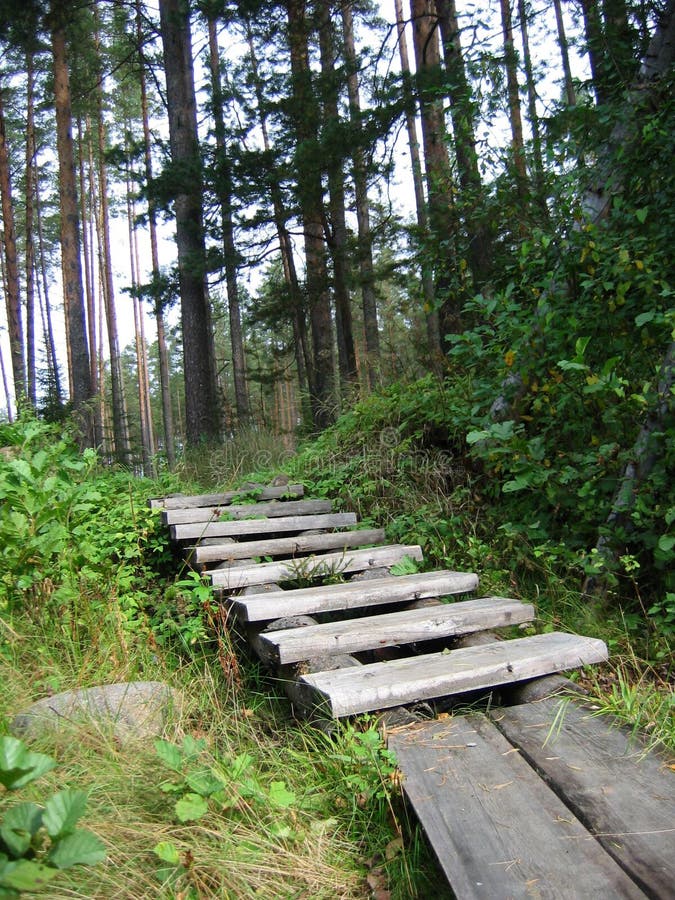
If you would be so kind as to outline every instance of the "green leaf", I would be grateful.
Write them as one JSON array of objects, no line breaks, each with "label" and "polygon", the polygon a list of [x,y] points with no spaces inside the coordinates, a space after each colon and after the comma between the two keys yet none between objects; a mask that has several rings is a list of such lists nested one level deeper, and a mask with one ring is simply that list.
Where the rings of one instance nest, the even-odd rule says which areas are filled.
[{"label": "green leaf", "polygon": [[152,850],[159,859],[172,865],[180,865],[180,855],[175,845],[170,842],[159,842]]},{"label": "green leaf", "polygon": [[48,861],[59,869],[67,869],[75,865],[93,865],[104,860],[106,856],[106,848],[99,838],[90,831],[85,829],[79,829],[57,840],[50,850],[47,857]]},{"label": "green leaf", "polygon": [[213,774],[210,770],[201,770],[189,774],[185,779],[187,784],[192,791],[204,797],[207,797],[224,788],[224,784],[217,778]]},{"label": "green leaf", "polygon": [[56,761],[48,755],[29,751],[21,740],[8,736],[2,736],[0,740],[0,782],[9,790],[15,790],[22,787],[35,780],[56,766]]},{"label": "green leaf", "polygon": [[287,789],[284,781],[273,781],[270,786],[269,793],[269,799],[271,804],[279,808],[288,808],[294,806],[296,802],[296,795]]},{"label": "green leaf", "polygon": [[675,535],[664,534],[660,536],[658,543],[658,549],[666,553],[670,552],[675,545]]},{"label": "green leaf", "polygon": [[23,859],[15,862],[8,863],[0,874],[0,887],[11,888],[17,891],[34,891],[40,888],[54,878],[58,870],[39,862]]},{"label": "green leaf", "polygon": [[80,790],[67,789],[56,794],[46,801],[43,816],[43,823],[49,835],[53,839],[59,838],[73,832],[76,824],[86,809],[87,793]]},{"label": "green leaf", "polygon": [[189,793],[175,803],[175,809],[176,815],[180,822],[194,821],[204,816],[208,810],[208,804],[205,798],[195,793]]},{"label": "green leaf", "polygon": [[650,310],[639,315],[635,317],[635,323],[636,327],[641,328],[646,324],[654,320],[656,316],[656,312],[654,310]]},{"label": "green leaf", "polygon": [[184,758],[181,748],[171,742],[161,739],[159,739],[154,742],[156,752],[162,762],[171,769],[177,772],[181,772]]},{"label": "green leaf", "polygon": [[648,216],[649,210],[648,206],[643,208],[636,210],[635,216],[641,224],[644,224]]},{"label": "green leaf", "polygon": [[32,839],[39,829],[42,822],[42,810],[36,803],[24,802],[11,807],[4,815],[0,828],[0,836],[9,852],[15,857],[19,857],[25,855],[31,844]]}]

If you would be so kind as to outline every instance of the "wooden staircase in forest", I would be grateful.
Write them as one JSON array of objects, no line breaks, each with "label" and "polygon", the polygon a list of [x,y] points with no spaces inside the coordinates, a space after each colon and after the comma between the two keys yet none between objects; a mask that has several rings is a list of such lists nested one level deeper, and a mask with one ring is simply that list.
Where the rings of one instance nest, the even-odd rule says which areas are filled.
[{"label": "wooden staircase in forest", "polygon": [[[548,674],[604,661],[608,653],[603,641],[562,633],[499,637],[494,631],[530,623],[535,615],[532,605],[504,597],[477,597],[478,575],[457,571],[411,572],[410,560],[423,562],[419,545],[387,544],[382,529],[359,527],[354,513],[335,513],[329,501],[305,499],[302,485],[283,485],[197,496],[173,496],[153,500],[183,561],[207,574],[237,628],[283,687],[299,713],[322,720],[381,710],[401,770],[405,795],[414,809],[457,900],[660,898],[675,898],[675,765],[655,754],[646,757],[643,746],[632,735],[597,718],[579,702],[551,699],[523,702],[547,694]],[[486,695],[521,705],[487,703],[483,713],[448,715],[454,699]],[[420,701],[432,701],[437,717],[420,722]]]},{"label": "wooden staircase in forest", "polygon": [[329,500],[304,499],[303,486],[295,484],[189,497],[179,496],[152,500],[185,561],[205,573],[265,664],[277,668],[294,703],[305,714],[341,717],[495,688],[604,660],[608,655],[603,641],[558,632],[492,641],[476,646],[455,646],[460,637],[531,622],[535,616],[532,605],[501,597],[461,598],[478,590],[477,574],[445,570],[394,575],[397,565],[406,571],[406,561],[423,562],[422,549],[417,545],[387,544],[382,529],[358,528],[355,513],[334,511]]}]

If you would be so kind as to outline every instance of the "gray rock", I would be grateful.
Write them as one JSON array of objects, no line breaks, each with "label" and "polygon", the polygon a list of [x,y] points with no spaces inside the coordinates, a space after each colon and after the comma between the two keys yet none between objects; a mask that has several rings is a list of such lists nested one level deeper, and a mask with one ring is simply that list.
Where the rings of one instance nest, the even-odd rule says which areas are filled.
[{"label": "gray rock", "polygon": [[161,734],[173,709],[180,709],[182,702],[182,694],[162,682],[129,682],[112,684],[65,692],[39,700],[24,711],[15,716],[10,726],[12,732],[21,737],[35,737],[67,725],[95,722],[98,727],[110,729],[115,738],[124,743],[145,739]]}]

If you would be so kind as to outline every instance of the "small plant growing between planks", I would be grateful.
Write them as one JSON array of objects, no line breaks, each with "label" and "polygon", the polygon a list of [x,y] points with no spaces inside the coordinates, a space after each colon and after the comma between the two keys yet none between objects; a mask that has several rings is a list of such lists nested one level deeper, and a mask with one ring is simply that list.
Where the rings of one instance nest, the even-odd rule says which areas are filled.
[{"label": "small plant growing between planks", "polygon": [[[89,830],[75,827],[85,810],[87,798],[86,791],[67,789],[50,796],[43,806],[28,800],[8,806],[0,821],[0,899],[19,897],[24,891],[34,891],[44,887],[62,871],[77,865],[93,865],[105,859],[106,851],[101,841]],[[21,740],[4,735],[0,740],[0,782],[5,790],[0,797],[0,808],[6,805],[7,795],[26,786],[54,768],[57,762],[48,755],[29,751]]]}]

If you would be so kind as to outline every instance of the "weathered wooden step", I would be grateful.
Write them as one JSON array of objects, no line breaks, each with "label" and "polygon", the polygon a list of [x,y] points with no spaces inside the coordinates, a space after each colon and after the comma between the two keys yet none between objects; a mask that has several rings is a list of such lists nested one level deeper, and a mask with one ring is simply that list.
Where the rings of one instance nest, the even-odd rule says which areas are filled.
[{"label": "weathered wooden step", "polygon": [[323,515],[291,516],[272,518],[243,519],[238,521],[176,525],[170,527],[171,538],[176,541],[195,540],[209,537],[236,537],[252,534],[270,534],[286,532],[293,532],[325,528],[336,528],[352,526],[358,522],[355,513],[334,513]]},{"label": "weathered wooden step", "polygon": [[403,787],[436,854],[457,900],[506,900],[510,898],[541,898],[545,900],[604,900],[608,898],[642,898],[646,897],[569,809],[543,781],[489,720],[479,715],[459,716],[407,728],[389,735],[389,748],[393,750],[404,776]]},{"label": "weathered wooden step", "polygon": [[362,529],[352,531],[302,535],[293,537],[277,538],[211,545],[200,545],[186,549],[186,555],[193,564],[200,565],[229,560],[244,559],[254,557],[279,556],[290,557],[304,553],[352,548],[383,543],[385,539],[384,529]]},{"label": "weathered wooden step", "polygon": [[285,664],[333,653],[351,653],[454,636],[480,630],[503,627],[531,621],[535,617],[534,607],[516,600],[497,597],[489,597],[446,604],[431,608],[419,608],[343,621],[262,633],[257,636],[259,651],[266,661],[278,664]]},{"label": "weathered wooden step", "polygon": [[316,579],[338,574],[358,572],[374,568],[390,567],[407,557],[420,562],[423,558],[421,547],[417,545],[387,545],[382,547],[345,551],[338,551],[294,559],[263,563],[247,566],[235,566],[217,569],[208,573],[214,587],[229,590],[234,590],[256,584],[272,583],[300,579]]},{"label": "weathered wooden step", "polygon": [[190,507],[211,506],[220,506],[229,504],[240,498],[254,493],[259,500],[271,500],[283,497],[302,497],[304,493],[304,486],[300,484],[291,484],[280,486],[271,486],[252,489],[242,489],[226,492],[197,495],[181,495],[159,498],[152,498],[147,501],[150,508],[171,509],[181,509]]},{"label": "weathered wooden step", "polygon": [[360,668],[301,676],[300,682],[305,685],[312,705],[320,706],[335,718],[414,702],[489,688],[606,660],[607,648],[601,640],[555,632],[485,645],[366,665]]},{"label": "weathered wooden step", "polygon": [[602,716],[569,700],[552,699],[491,711],[491,717],[499,729],[574,813],[582,819],[598,840],[650,897],[667,898],[675,895],[675,774],[670,759],[655,751],[648,755],[640,737],[619,726],[612,717]]},{"label": "weathered wooden step", "polygon": [[236,505],[232,504],[224,506],[210,506],[162,511],[161,516],[164,525],[172,525],[218,521],[221,515],[224,521],[243,519],[253,517],[277,517],[293,515],[312,515],[330,513],[333,507],[333,501],[318,499],[314,500],[275,501]]},{"label": "weathered wooden step", "polygon": [[242,620],[251,622],[270,620],[285,616],[292,616],[354,609],[468,592],[477,589],[478,577],[472,573],[461,573],[449,571],[439,571],[405,576],[389,576],[375,580],[290,590],[270,595],[263,592],[243,597],[230,597],[235,612]]}]

